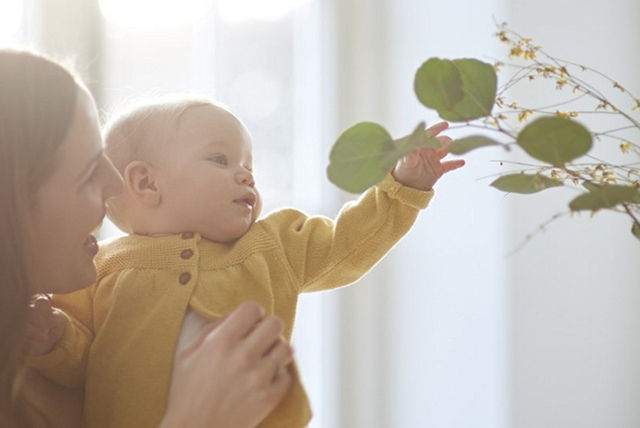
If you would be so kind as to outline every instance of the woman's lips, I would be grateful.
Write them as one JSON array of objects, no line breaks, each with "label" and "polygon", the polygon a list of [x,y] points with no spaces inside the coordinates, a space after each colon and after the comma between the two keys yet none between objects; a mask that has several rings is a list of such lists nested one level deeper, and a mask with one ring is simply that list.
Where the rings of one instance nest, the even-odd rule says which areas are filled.
[{"label": "woman's lips", "polygon": [[92,257],[96,255],[98,251],[99,247],[98,246],[97,239],[92,235],[90,235],[86,240],[84,244],[84,248]]}]

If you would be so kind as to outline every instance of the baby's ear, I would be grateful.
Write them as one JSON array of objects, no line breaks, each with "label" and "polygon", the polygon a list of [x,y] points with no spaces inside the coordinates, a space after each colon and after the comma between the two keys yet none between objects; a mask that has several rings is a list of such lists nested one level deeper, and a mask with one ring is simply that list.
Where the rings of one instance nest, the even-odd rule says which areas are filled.
[{"label": "baby's ear", "polygon": [[123,176],[127,190],[135,200],[148,207],[155,207],[161,202],[161,195],[157,185],[154,173],[153,166],[143,161],[132,161],[125,168]]}]

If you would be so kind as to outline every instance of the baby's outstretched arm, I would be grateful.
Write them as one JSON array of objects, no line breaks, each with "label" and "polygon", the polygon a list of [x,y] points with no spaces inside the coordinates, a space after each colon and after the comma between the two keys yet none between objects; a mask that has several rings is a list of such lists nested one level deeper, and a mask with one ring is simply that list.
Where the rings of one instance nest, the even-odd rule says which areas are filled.
[{"label": "baby's outstretched arm", "polygon": [[415,149],[407,155],[398,161],[392,173],[394,179],[403,185],[425,191],[431,190],[436,182],[443,174],[462,167],[465,163],[463,159],[442,162],[442,160],[448,153],[448,144],[452,139],[446,136],[438,136],[438,134],[448,128],[448,122],[440,122],[424,131],[439,139],[442,144],[442,148],[423,148]]}]

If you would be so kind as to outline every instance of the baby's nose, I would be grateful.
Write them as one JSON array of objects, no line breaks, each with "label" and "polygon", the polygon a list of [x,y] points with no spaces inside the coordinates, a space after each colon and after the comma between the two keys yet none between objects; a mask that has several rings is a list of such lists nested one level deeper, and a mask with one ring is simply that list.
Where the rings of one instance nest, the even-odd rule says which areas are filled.
[{"label": "baby's nose", "polygon": [[254,187],[255,183],[253,175],[250,171],[244,168],[242,168],[242,170],[237,174],[237,178],[240,183],[252,187]]}]

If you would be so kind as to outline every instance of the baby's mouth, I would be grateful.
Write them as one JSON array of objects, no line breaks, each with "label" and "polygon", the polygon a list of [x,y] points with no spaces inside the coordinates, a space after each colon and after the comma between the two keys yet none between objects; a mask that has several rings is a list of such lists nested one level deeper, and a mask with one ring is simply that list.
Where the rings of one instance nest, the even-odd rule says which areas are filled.
[{"label": "baby's mouth", "polygon": [[241,198],[235,200],[232,202],[237,203],[246,206],[251,209],[255,206],[256,200],[257,198],[255,194],[251,192],[250,192]]}]

